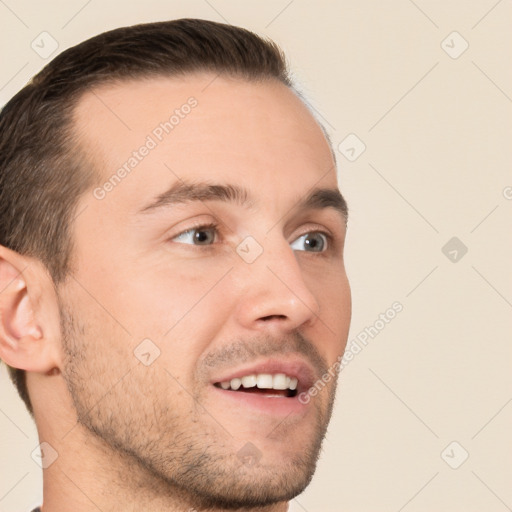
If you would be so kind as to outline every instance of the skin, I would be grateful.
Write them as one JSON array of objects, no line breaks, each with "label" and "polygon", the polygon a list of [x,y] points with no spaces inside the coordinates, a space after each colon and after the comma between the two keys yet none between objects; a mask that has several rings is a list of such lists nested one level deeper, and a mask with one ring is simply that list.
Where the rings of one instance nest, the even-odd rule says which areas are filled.
[{"label": "skin", "polygon": [[[75,125],[81,147],[98,173],[100,187],[144,142],[148,134],[193,95],[198,104],[105,198],[98,200],[91,191],[80,198],[72,228],[74,244],[71,275],[57,290],[40,262],[0,247],[0,305],[2,313],[1,356],[8,364],[25,369],[40,438],[57,450],[58,458],[44,472],[44,512],[77,511],[152,510],[286,510],[288,500],[302,491],[310,481],[332,409],[336,382],[332,378],[304,409],[285,416],[243,405],[235,406],[212,386],[212,380],[236,368],[271,358],[286,361],[298,356],[311,367],[315,381],[343,354],[350,322],[351,296],[343,260],[346,219],[334,208],[296,208],[314,187],[337,190],[336,168],[330,147],[320,126],[294,92],[278,82],[255,83],[203,73],[179,78],[154,78],[105,86],[83,95],[75,111]],[[242,187],[249,193],[248,201],[197,200],[139,212],[173,184],[204,182]],[[235,251],[245,237],[252,236],[264,251],[250,264]],[[300,237],[317,231],[329,235],[326,251],[311,252]],[[194,245],[191,229],[213,223],[211,245]],[[142,340],[150,339],[143,347],[158,356],[148,367],[133,355]],[[249,464],[239,453],[245,447],[253,457]]]}]

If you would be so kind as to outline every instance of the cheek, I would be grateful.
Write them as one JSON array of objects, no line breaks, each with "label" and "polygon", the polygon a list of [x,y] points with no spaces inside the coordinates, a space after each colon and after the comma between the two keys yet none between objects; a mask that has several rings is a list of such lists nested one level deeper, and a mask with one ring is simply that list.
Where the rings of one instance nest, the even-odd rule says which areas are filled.
[{"label": "cheek", "polygon": [[130,373],[136,363],[132,351],[127,334],[117,322],[102,309],[98,307],[98,304],[88,295],[77,290],[73,297],[73,301],[69,300],[61,311],[62,319],[64,360],[63,373],[69,388],[73,396],[79,415],[83,416],[95,408],[102,398],[112,391],[123,378]]},{"label": "cheek", "polygon": [[346,344],[350,326],[352,307],[350,285],[344,269],[342,268],[335,271],[325,273],[321,278],[315,279],[311,289],[316,298],[319,305],[319,316],[321,321],[317,323],[317,328],[321,329],[325,329],[325,339],[331,340],[328,344],[331,359],[336,357],[343,351]]},{"label": "cheek", "polygon": [[[153,337],[160,339],[184,324],[193,327],[198,320],[204,321],[207,317],[202,316],[202,303],[211,303],[221,282],[229,267],[197,261],[174,261],[170,260],[146,263],[132,269],[118,268],[116,274],[111,276],[106,301],[124,323],[132,335],[138,337]],[[216,305],[222,304],[217,296]]]},{"label": "cheek", "polygon": [[320,307],[321,315],[334,319],[333,326],[339,327],[349,322],[351,314],[351,294],[350,285],[343,264],[330,269],[327,268],[306,277],[305,279],[308,286],[315,297]]},{"label": "cheek", "polygon": [[[112,301],[131,334],[131,344],[137,344],[148,337],[157,347],[160,352],[158,363],[165,366],[171,374],[184,384],[193,374],[197,360],[221,329],[232,309],[232,303],[229,282],[229,267],[225,269],[211,264],[207,266],[196,261],[194,265],[187,263],[165,266],[149,266],[139,271],[126,287],[112,294]],[[189,387],[194,384],[188,381]]]}]

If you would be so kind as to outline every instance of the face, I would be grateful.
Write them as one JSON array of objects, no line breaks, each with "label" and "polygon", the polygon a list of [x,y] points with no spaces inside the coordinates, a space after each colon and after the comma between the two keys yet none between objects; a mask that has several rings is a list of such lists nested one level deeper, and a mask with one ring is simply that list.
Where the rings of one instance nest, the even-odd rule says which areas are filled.
[{"label": "face", "polygon": [[[99,187],[82,196],[73,225],[74,252],[73,273],[59,290],[65,360],[63,371],[82,428],[125,457],[132,475],[145,472],[174,491],[195,497],[198,503],[230,507],[267,504],[293,498],[309,484],[331,413],[335,390],[335,379],[321,380],[344,351],[350,319],[350,292],[343,261],[345,222],[332,153],[320,127],[296,95],[281,83],[253,83],[199,73],[178,79],[161,78],[110,85],[83,96],[76,110],[76,130],[100,177]],[[298,397],[316,383],[321,390],[306,401]]]}]

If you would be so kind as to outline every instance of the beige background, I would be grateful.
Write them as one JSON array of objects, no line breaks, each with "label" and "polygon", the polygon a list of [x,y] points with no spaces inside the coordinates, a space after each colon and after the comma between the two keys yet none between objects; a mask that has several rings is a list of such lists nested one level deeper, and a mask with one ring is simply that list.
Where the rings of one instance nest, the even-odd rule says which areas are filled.
[{"label": "beige background", "polygon": [[[512,277],[512,215],[511,133],[512,121],[512,4],[509,0],[437,1],[418,0],[270,1],[199,0],[193,1],[53,1],[1,0],[0,5],[0,104],[4,103],[46,62],[30,46],[42,31],[50,32],[61,50],[102,31],[123,25],[182,17],[197,17],[237,24],[274,38],[285,49],[299,82],[329,130],[338,155],[342,190],[352,208],[346,257],[353,290],[354,311],[351,340],[397,300],[404,308],[342,371],[339,396],[319,467],[311,486],[289,506],[291,511],[512,511],[512,371]],[[41,501],[41,473],[30,454],[38,444],[34,427],[15,394],[2,367],[0,375],[0,511],[23,512]],[[441,248],[455,236],[469,249],[462,259],[460,247]],[[362,143],[353,138],[340,144],[352,132]]]}]

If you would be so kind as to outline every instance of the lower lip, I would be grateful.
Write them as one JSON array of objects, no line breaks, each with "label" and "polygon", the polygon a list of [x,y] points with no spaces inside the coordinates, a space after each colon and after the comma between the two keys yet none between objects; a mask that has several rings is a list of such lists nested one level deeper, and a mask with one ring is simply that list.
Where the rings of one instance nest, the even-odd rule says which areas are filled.
[{"label": "lower lip", "polygon": [[237,404],[244,407],[251,408],[261,413],[265,413],[276,416],[287,416],[291,414],[297,414],[304,413],[307,409],[307,405],[300,402],[298,398],[299,394],[293,397],[271,396],[263,394],[224,390],[212,385],[211,387],[217,395],[217,397],[230,401],[231,404]]}]

